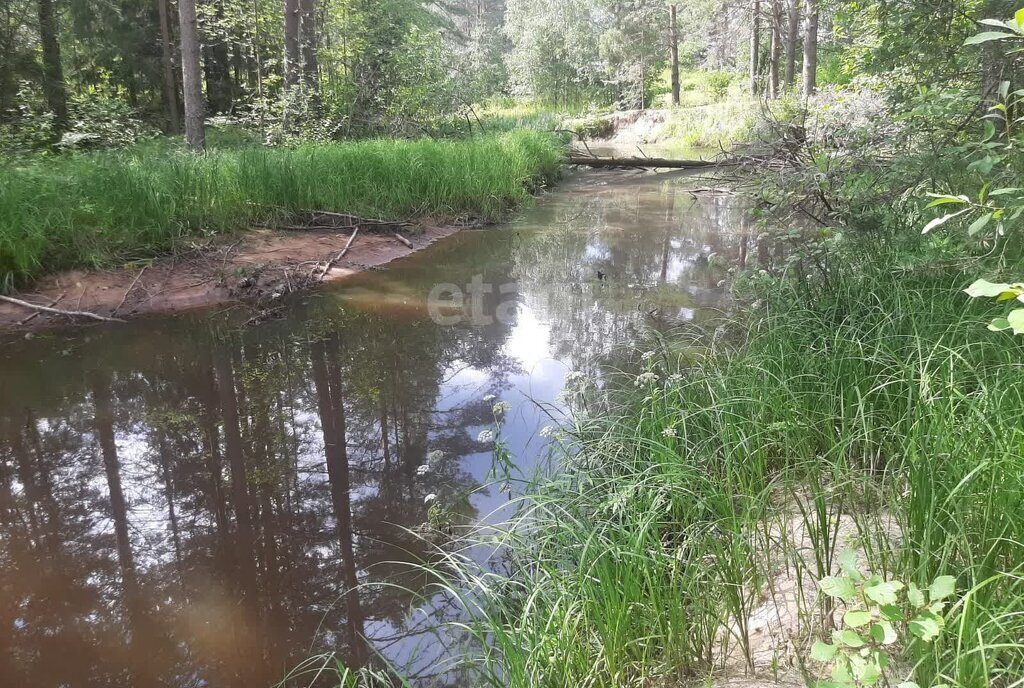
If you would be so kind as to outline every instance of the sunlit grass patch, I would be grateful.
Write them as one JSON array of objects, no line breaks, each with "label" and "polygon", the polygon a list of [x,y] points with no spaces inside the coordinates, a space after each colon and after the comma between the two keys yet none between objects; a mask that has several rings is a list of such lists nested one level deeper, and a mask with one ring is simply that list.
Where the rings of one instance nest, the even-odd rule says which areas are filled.
[{"label": "sunlit grass patch", "polygon": [[380,140],[274,148],[248,145],[217,149],[199,157],[157,141],[127,150],[54,157],[13,165],[0,171],[0,289],[10,289],[50,272],[68,268],[116,265],[120,261],[148,258],[170,250],[183,237],[238,231],[304,210],[331,210],[387,219],[432,216],[440,218],[466,216],[495,220],[528,198],[532,189],[557,175],[562,153],[554,137],[537,131],[519,131],[460,140]]},{"label": "sunlit grass patch", "polygon": [[[909,640],[893,648],[892,685],[912,677],[920,685],[964,686],[1012,685],[1024,672],[1024,460],[1019,408],[1024,408],[1024,344],[985,330],[986,314],[956,291],[970,280],[955,267],[897,270],[898,257],[873,248],[848,254],[849,266],[833,269],[828,281],[801,285],[764,279],[753,285],[765,303],[742,328],[738,346],[709,335],[682,345],[669,340],[636,357],[637,370],[603,377],[603,390],[579,382],[576,422],[562,438],[561,466],[530,486],[520,514],[498,534],[504,573],[487,572],[453,555],[438,570],[437,590],[460,600],[475,620],[463,626],[481,649],[467,660],[484,686],[635,686],[684,684],[728,666],[742,673],[746,664],[764,677],[791,670],[813,683],[824,669],[808,657],[813,640],[830,638],[816,582],[837,571],[840,552],[851,547],[871,573],[926,588],[938,575],[955,577],[955,591],[942,610],[947,632],[935,643],[915,642],[913,631],[899,630]],[[797,588],[794,635],[764,655],[764,641],[749,627],[784,572]]]}]

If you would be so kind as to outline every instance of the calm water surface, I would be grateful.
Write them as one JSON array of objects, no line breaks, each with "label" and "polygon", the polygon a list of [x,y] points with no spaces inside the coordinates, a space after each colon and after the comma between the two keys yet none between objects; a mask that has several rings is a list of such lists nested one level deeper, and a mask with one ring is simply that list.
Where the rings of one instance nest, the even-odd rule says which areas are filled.
[{"label": "calm water surface", "polygon": [[[537,432],[560,412],[558,396],[568,371],[615,363],[616,351],[639,339],[645,331],[714,315],[723,302],[721,260],[735,264],[762,257],[769,249],[755,245],[743,203],[732,196],[692,196],[685,189],[698,183],[683,174],[594,172],[575,175],[507,226],[464,232],[415,255],[313,296],[291,309],[285,319],[245,329],[229,314],[204,314],[5,341],[0,352],[0,687],[271,686],[311,653],[333,652],[353,666],[383,654],[429,683],[453,681],[428,609],[410,614],[410,606],[427,581],[405,562],[431,559],[431,545],[413,532],[428,520],[428,494],[456,526],[485,518],[509,499],[490,478],[491,451],[477,436],[492,425],[495,399],[512,404],[503,433],[524,472],[544,459],[544,440]],[[430,317],[428,294],[442,282],[462,289],[465,317],[440,325]],[[473,298],[473,283],[495,286]]]}]

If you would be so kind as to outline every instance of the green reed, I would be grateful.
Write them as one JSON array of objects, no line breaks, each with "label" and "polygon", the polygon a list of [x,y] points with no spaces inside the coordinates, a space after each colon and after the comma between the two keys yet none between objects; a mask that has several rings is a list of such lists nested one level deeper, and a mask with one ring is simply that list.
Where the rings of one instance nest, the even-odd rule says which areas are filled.
[{"label": "green reed", "polygon": [[192,237],[243,230],[254,225],[273,224],[302,211],[329,210],[387,219],[432,216],[440,220],[464,218],[495,220],[529,198],[530,192],[557,174],[562,154],[555,139],[534,130],[460,140],[379,140],[273,148],[255,146],[215,149],[200,157],[156,142],[128,150],[61,156],[14,162],[0,171],[0,290],[23,285],[45,274],[67,268],[111,266],[161,255]]},{"label": "green reed", "polygon": [[[753,663],[747,618],[786,567],[804,591],[833,571],[844,547],[843,519],[872,572],[924,586],[940,573],[957,577],[957,603],[946,612],[947,634],[932,646],[910,640],[899,645],[899,682],[911,673],[921,686],[943,683],[966,687],[1019,685],[1024,672],[1024,407],[1024,347],[1014,338],[986,331],[988,312],[957,292],[983,268],[904,268],[895,254],[848,255],[848,264],[809,291],[777,280],[758,287],[767,304],[728,337],[670,338],[638,361],[641,371],[606,378],[602,391],[579,389],[576,422],[561,439],[558,467],[529,486],[516,519],[470,539],[471,544],[489,543],[503,553],[505,574],[493,573],[448,550],[432,568],[437,582],[432,590],[459,599],[470,617],[459,625],[479,649],[466,660],[484,686],[628,686],[673,685]],[[820,600],[800,605],[801,633],[792,640],[798,666],[815,675],[806,651],[814,639],[828,636],[821,623],[832,611]],[[770,666],[779,673],[790,660],[782,647]],[[804,534],[799,543],[788,530],[795,522]]]}]

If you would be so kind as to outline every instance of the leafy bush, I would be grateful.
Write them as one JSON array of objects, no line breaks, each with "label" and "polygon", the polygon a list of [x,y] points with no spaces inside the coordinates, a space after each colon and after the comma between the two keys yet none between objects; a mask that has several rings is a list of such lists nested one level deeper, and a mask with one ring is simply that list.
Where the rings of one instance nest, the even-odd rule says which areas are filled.
[{"label": "leafy bush", "polygon": [[[953,576],[940,576],[934,579],[924,592],[912,582],[907,586],[897,580],[887,580],[878,575],[865,576],[857,568],[855,551],[846,551],[840,557],[841,575],[825,577],[818,584],[823,593],[846,606],[841,626],[832,632],[832,644],[815,640],[810,653],[812,659],[831,665],[831,681],[818,683],[818,688],[847,688],[872,686],[885,681],[892,661],[890,650],[902,639],[900,631],[905,627],[910,635],[925,643],[933,643],[942,632],[945,624],[942,614],[947,605],[945,600],[954,594],[956,581]],[[909,680],[899,683],[898,688],[918,688],[918,684]]]}]

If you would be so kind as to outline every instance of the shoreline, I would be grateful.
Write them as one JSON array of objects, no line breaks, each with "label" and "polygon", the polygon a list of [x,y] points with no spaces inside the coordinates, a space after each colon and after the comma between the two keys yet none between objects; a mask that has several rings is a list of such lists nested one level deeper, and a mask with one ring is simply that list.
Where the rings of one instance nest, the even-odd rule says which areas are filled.
[{"label": "shoreline", "polygon": [[[465,228],[459,225],[426,223],[413,226],[414,232],[402,233],[409,245],[396,238],[393,231],[360,231],[347,253],[324,272],[322,278],[308,277],[316,268],[330,262],[347,245],[352,230],[290,230],[250,229],[243,234],[218,237],[202,246],[130,269],[64,271],[44,278],[32,289],[12,296],[35,305],[70,311],[87,311],[103,317],[130,320],[174,314],[232,304],[246,304],[254,310],[254,322],[271,316],[280,306],[279,297],[290,293],[314,291],[321,283],[336,282],[416,252]],[[8,302],[0,302],[0,335],[80,326],[96,320],[38,311]]]}]

